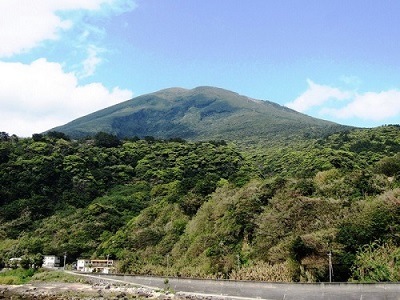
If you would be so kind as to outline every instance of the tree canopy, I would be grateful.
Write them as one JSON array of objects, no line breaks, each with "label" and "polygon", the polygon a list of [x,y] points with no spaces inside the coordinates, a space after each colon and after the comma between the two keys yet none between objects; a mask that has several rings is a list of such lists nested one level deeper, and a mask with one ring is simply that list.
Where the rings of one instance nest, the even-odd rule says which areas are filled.
[{"label": "tree canopy", "polygon": [[[398,266],[390,263],[400,250],[400,127],[385,126],[372,129],[356,129],[329,135],[323,138],[301,137],[291,142],[285,141],[270,143],[263,141],[253,145],[215,141],[192,142],[179,139],[161,140],[151,137],[122,140],[115,136],[100,132],[92,138],[72,140],[66,135],[53,132],[21,138],[0,132],[0,261],[24,255],[34,257],[43,254],[68,255],[69,262],[80,257],[104,258],[108,256],[119,261],[119,272],[213,278],[224,278],[284,281],[322,281],[328,278],[327,252],[332,252],[335,281],[357,280],[364,281],[395,280]],[[379,267],[387,273],[379,276]],[[382,254],[384,259],[374,259]]]}]

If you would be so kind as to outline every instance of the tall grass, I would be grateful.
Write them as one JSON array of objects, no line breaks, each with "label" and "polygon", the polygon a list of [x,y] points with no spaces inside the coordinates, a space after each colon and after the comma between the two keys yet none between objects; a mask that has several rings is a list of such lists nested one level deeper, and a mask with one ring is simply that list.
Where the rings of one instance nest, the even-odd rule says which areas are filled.
[{"label": "tall grass", "polygon": [[265,262],[258,262],[258,263],[235,270],[230,274],[230,279],[239,280],[253,280],[257,281],[280,282],[291,282],[293,277],[293,269],[289,262],[279,263],[273,265],[269,263]]},{"label": "tall grass", "polygon": [[83,283],[87,282],[87,280],[81,276],[69,274],[62,271],[45,271],[41,270],[43,271],[38,272],[32,276],[31,280],[33,281],[50,282],[62,282],[66,283],[83,282]]},{"label": "tall grass", "polygon": [[29,282],[34,275],[36,271],[37,270],[31,269],[25,269],[19,268],[17,269],[13,269],[5,271],[0,273],[0,284],[15,285],[23,284]]},{"label": "tall grass", "polygon": [[18,268],[16,269],[8,270],[0,273],[0,284],[7,285],[18,285],[28,283],[32,281],[49,282],[63,282],[67,283],[74,282],[88,282],[80,276],[73,275],[65,273],[62,271],[51,271],[40,269],[36,270],[32,269],[26,269]]}]

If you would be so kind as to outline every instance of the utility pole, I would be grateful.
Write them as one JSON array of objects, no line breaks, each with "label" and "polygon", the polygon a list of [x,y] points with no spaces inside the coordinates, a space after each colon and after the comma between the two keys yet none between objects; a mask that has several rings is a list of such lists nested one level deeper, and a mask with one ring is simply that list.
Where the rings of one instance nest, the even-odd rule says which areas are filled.
[{"label": "utility pole", "polygon": [[105,271],[106,269],[108,274],[109,272],[109,254],[107,254],[106,267]]},{"label": "utility pole", "polygon": [[166,257],[167,267],[167,279],[169,275],[169,255],[168,253]]},{"label": "utility pole", "polygon": [[64,256],[64,263],[63,268],[65,271],[66,260],[67,254],[65,251]]},{"label": "utility pole", "polygon": [[332,282],[333,269],[332,264],[332,253],[330,250],[328,254],[329,268],[329,282]]}]

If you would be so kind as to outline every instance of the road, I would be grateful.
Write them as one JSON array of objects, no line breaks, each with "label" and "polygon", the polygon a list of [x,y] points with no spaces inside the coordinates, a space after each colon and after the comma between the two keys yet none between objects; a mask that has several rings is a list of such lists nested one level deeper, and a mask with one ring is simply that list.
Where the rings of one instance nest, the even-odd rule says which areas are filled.
[{"label": "road", "polygon": [[[400,284],[396,283],[368,284],[336,283],[319,283],[315,284],[303,283],[274,283],[247,281],[215,280],[184,279],[180,278],[169,278],[168,281],[169,288],[176,292],[184,292],[211,295],[215,295],[220,298],[231,299],[249,298],[275,300],[315,300],[319,299],[330,300],[376,300],[380,299],[391,300],[400,300]],[[134,284],[161,289],[166,287],[165,278],[157,277],[118,275],[90,275],[103,280],[113,280],[121,282]]]}]

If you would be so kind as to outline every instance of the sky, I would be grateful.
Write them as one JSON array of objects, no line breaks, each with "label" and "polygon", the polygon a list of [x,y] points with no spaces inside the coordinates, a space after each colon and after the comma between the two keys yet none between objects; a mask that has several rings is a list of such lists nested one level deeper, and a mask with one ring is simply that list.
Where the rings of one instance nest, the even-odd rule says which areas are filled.
[{"label": "sky", "polygon": [[45,131],[106,107],[128,100],[134,97],[171,87],[194,88],[198,86],[213,86],[227,89],[252,98],[272,101],[314,117],[359,127],[370,127],[400,123],[400,0],[249,0],[56,0],[0,0],[0,130],[23,137]]}]

